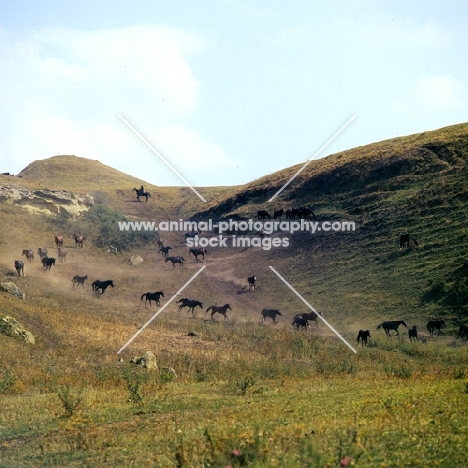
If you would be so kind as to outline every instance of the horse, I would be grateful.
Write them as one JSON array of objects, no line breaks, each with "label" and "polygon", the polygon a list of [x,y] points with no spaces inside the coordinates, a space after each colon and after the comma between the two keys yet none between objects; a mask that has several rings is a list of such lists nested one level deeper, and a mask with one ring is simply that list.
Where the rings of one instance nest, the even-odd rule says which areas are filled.
[{"label": "horse", "polygon": [[360,341],[362,345],[363,346],[367,345],[367,339],[371,337],[370,332],[370,330],[359,330],[357,338],[357,342],[359,346]]},{"label": "horse", "polygon": [[418,247],[418,243],[415,238],[408,233],[409,234],[404,234],[400,236],[400,242],[399,240],[400,250],[405,246],[405,243],[409,249],[411,247],[410,242],[411,241],[413,241],[416,247],[417,245]]},{"label": "horse", "polygon": [[441,332],[441,328],[445,328],[446,324],[444,320],[442,319],[438,319],[432,318],[427,324],[427,328],[429,332],[431,337],[433,337],[434,330],[437,329],[438,331],[438,336],[440,336]]},{"label": "horse", "polygon": [[292,324],[290,325],[295,326],[298,331],[300,327],[302,327],[306,330],[309,326],[310,327],[308,320],[298,315],[296,315],[293,320]]},{"label": "horse", "polygon": [[417,327],[415,324],[413,327],[408,330],[408,333],[410,341],[411,342],[412,342],[414,338],[415,340],[419,341],[418,335],[417,332]]},{"label": "horse", "polygon": [[284,213],[284,209],[281,208],[280,210],[275,210],[274,213],[274,217],[273,215],[274,219],[276,219],[281,218]]},{"label": "horse", "polygon": [[15,260],[15,268],[17,272],[18,276],[24,276],[24,264],[23,262],[19,260]]},{"label": "horse", "polygon": [[398,320],[400,321],[386,321],[378,325],[377,329],[383,328],[387,336],[391,337],[390,332],[390,330],[395,330],[397,334],[398,337],[399,335],[398,329],[399,325],[402,325],[408,328],[407,324],[402,320]]},{"label": "horse", "polygon": [[[107,280],[105,281],[97,280],[92,283],[92,289],[95,294],[103,294],[107,288],[107,287],[112,286],[110,287],[114,288],[114,285],[113,280]],[[101,290],[101,292],[98,291]]]},{"label": "horse", "polygon": [[468,341],[468,324],[462,324],[461,326],[460,324],[459,332],[457,338],[457,339],[461,337],[463,338],[461,339],[466,338]]},{"label": "horse", "polygon": [[63,236],[54,235],[54,237],[57,249],[58,248],[63,246]]},{"label": "horse", "polygon": [[193,230],[191,232],[185,233],[185,238],[186,240],[190,238],[194,238],[200,235],[198,234],[201,234],[201,231]]},{"label": "horse", "polygon": [[263,309],[261,313],[262,315],[262,322],[264,322],[267,317],[271,318],[273,322],[277,323],[276,322],[276,317],[279,316],[277,315],[282,316],[281,312],[279,310],[269,309]]},{"label": "horse", "polygon": [[157,244],[159,248],[165,247],[164,246],[162,239],[159,237],[157,240]]},{"label": "horse", "polygon": [[150,308],[151,306],[151,301],[155,301],[157,306],[160,306],[160,296],[164,297],[164,295],[162,291],[158,291],[153,293],[149,292],[146,293],[141,296],[141,301],[143,301],[144,296],[145,298],[145,308],[148,300],[150,303]]},{"label": "horse", "polygon": [[46,257],[48,252],[47,253],[47,248],[38,248],[38,252],[37,252],[41,260],[45,257]]},{"label": "horse", "polygon": [[[294,318],[297,317],[301,317],[307,320],[310,320],[314,322],[316,326],[319,326],[318,314],[313,311],[310,312],[308,312],[301,314],[296,315]],[[318,312],[319,316],[323,316],[322,312]]]},{"label": "horse", "polygon": [[254,291],[255,289],[256,276],[254,275],[250,277],[248,277],[248,280],[249,288],[252,288]]},{"label": "horse", "polygon": [[263,219],[261,220],[268,218],[266,219],[271,219],[271,217],[269,213],[265,210],[259,210],[257,213],[257,219]]},{"label": "horse", "polygon": [[166,246],[162,245],[159,250],[158,253],[161,253],[164,258],[167,258],[168,256],[169,250],[173,248],[170,246]]},{"label": "horse", "polygon": [[45,257],[42,259],[43,271],[45,271],[50,270],[52,265],[55,265],[56,261],[56,259],[54,258]]},{"label": "horse", "polygon": [[194,316],[194,309],[197,307],[201,307],[199,308],[203,309],[203,303],[199,301],[186,298],[183,298],[180,300],[176,302],[182,304],[178,307],[180,312],[183,308],[187,307],[190,309],[186,312],[188,313],[191,309],[192,313],[192,316]]},{"label": "horse", "polygon": [[83,243],[85,239],[86,238],[82,235],[76,235],[76,233],[74,233],[73,236],[73,238],[75,242],[75,247],[83,248]]},{"label": "horse", "polygon": [[108,253],[112,253],[116,255],[118,254],[118,249],[114,246],[110,244],[109,243],[107,251]]},{"label": "horse", "polygon": [[22,252],[22,256],[24,255],[29,263],[34,261],[34,251],[31,249],[24,249]]},{"label": "horse", "polygon": [[170,257],[166,257],[165,262],[166,263],[169,261],[171,261],[174,268],[176,263],[180,264],[182,267],[185,261],[185,260],[183,256],[174,256]]},{"label": "horse", "polygon": [[227,310],[232,310],[229,304],[225,304],[224,306],[211,306],[207,308],[205,314],[212,310],[211,316],[211,320],[213,320],[214,313],[218,313],[224,316],[224,320],[227,321],[229,320],[227,316]]},{"label": "horse", "polygon": [[58,250],[58,258],[60,263],[64,263],[66,261],[67,251],[65,248],[59,247]]},{"label": "horse", "polygon": [[203,262],[204,261],[205,255],[209,255],[208,251],[204,247],[200,247],[198,248],[190,248],[189,251],[189,255],[192,254],[193,254],[197,262],[199,262],[198,257],[200,254],[203,258]]},{"label": "horse", "polygon": [[137,199],[138,203],[140,201],[140,197],[144,197],[146,198],[146,202],[148,202],[148,198],[151,198],[151,196],[149,192],[144,190],[143,188],[137,189],[138,188],[134,188],[131,190],[136,192]]},{"label": "horse", "polygon": [[78,284],[77,288],[81,284],[84,291],[84,284],[88,277],[86,276],[88,275],[82,276],[75,275],[72,279],[72,286],[74,290],[75,284]]}]

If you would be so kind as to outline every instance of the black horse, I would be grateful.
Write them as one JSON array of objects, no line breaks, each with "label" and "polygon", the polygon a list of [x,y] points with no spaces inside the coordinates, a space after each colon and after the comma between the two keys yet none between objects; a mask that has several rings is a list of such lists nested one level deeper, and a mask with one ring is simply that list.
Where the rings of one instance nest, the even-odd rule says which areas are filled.
[{"label": "black horse", "polygon": [[170,257],[166,257],[165,262],[166,264],[168,261],[172,262],[173,268],[177,263],[181,266],[183,266],[185,261],[185,260],[183,256],[172,256]]},{"label": "black horse", "polygon": [[158,253],[161,253],[164,258],[167,258],[168,256],[169,250],[173,248],[170,246],[166,246],[162,245],[159,250]]},{"label": "black horse", "polygon": [[264,322],[267,317],[271,318],[273,322],[277,323],[276,322],[276,317],[279,316],[277,315],[282,316],[281,312],[279,310],[269,309],[263,309],[261,313],[262,315],[262,322]]},{"label": "black horse", "polygon": [[418,246],[418,243],[415,238],[408,233],[409,234],[404,234],[400,236],[400,242],[399,240],[400,249],[402,249],[406,244],[409,249],[411,247],[410,242],[413,242],[415,246]]},{"label": "black horse", "polygon": [[113,280],[107,280],[105,281],[97,280],[92,283],[92,289],[95,293],[96,295],[101,294],[103,294],[107,288],[107,287],[112,286],[110,287],[114,288],[114,285]]},{"label": "black horse", "polygon": [[440,336],[441,332],[441,328],[445,328],[446,324],[444,320],[442,319],[436,319],[432,318],[427,324],[427,328],[429,332],[431,337],[433,337],[434,330],[438,329],[438,336]]},{"label": "black horse", "polygon": [[360,341],[362,345],[363,346],[367,345],[367,339],[371,337],[370,332],[370,330],[359,330],[357,338],[357,342],[359,346]]},{"label": "black horse", "polygon": [[150,308],[151,306],[151,302],[154,301],[156,302],[157,306],[160,306],[160,296],[164,297],[164,295],[162,291],[158,291],[153,293],[149,292],[146,293],[141,296],[141,301],[143,301],[144,296],[145,298],[145,308],[148,300],[150,303]]},{"label": "black horse", "polygon": [[267,219],[271,219],[271,217],[269,213],[265,210],[259,210],[257,213],[257,219],[263,219],[261,220]]},{"label": "black horse", "polygon": [[140,189],[135,188],[131,190],[136,192],[137,199],[138,203],[140,201],[140,197],[144,197],[146,198],[146,202],[148,202],[148,198],[151,198],[151,196],[149,192],[144,190],[142,186]]},{"label": "black horse", "polygon": [[18,274],[18,276],[24,276],[24,265],[23,261],[17,260],[15,260],[15,268]]},{"label": "black horse", "polygon": [[224,306],[211,306],[207,308],[205,314],[212,310],[211,316],[211,320],[213,320],[214,313],[218,313],[224,316],[224,320],[227,321],[229,320],[227,316],[227,310],[232,310],[229,304],[225,304]]},{"label": "black horse", "polygon": [[56,261],[56,259],[54,258],[45,257],[42,259],[43,271],[45,271],[50,270],[52,265],[55,265]]},{"label": "black horse", "polygon": [[177,303],[180,303],[179,310],[180,312],[183,308],[187,307],[190,309],[186,312],[188,313],[191,309],[193,317],[194,315],[194,309],[197,307],[203,308],[203,304],[199,301],[186,298],[182,298],[181,300],[177,301]]},{"label": "black horse", "polygon": [[309,312],[308,312],[296,315],[294,318],[296,317],[300,317],[304,319],[313,321],[317,327],[318,325],[319,327],[319,320],[318,315],[323,316],[322,312],[318,312],[318,314],[313,311]]},{"label": "black horse", "polygon": [[310,326],[308,320],[304,318],[303,319],[300,315],[296,315],[293,320],[292,324],[290,325],[295,326],[298,331],[300,327],[303,327],[306,331],[309,326]]},{"label": "black horse", "polygon": [[88,277],[86,276],[88,275],[82,276],[75,275],[72,279],[72,286],[74,290],[75,285],[76,283],[78,288],[81,283],[83,290],[84,288],[84,284]]},{"label": "black horse", "polygon": [[202,232],[197,230],[193,230],[190,232],[184,234],[186,240],[190,238],[194,238],[198,237],[201,233]]},{"label": "black horse", "polygon": [[418,335],[417,332],[417,327],[415,324],[413,327],[408,330],[408,333],[410,341],[411,342],[412,342],[414,338],[415,340],[419,341]]},{"label": "black horse", "polygon": [[461,326],[460,324],[459,332],[457,338],[457,339],[461,337],[463,340],[464,338],[468,340],[468,324],[462,324]]},{"label": "black horse", "polygon": [[402,320],[398,320],[400,321],[386,321],[380,324],[377,328],[378,329],[383,328],[387,336],[391,336],[390,334],[390,330],[392,330],[396,331],[398,337],[399,335],[398,328],[401,324],[402,325],[408,328],[406,323]]},{"label": "black horse", "polygon": [[276,219],[281,218],[284,213],[285,213],[284,209],[281,208],[280,210],[275,210],[274,213],[274,219]]},{"label": "black horse", "polygon": [[192,254],[193,254],[197,262],[199,262],[198,257],[198,256],[202,256],[204,262],[205,255],[209,255],[208,251],[204,247],[200,247],[198,248],[190,248],[189,251],[189,255]]}]

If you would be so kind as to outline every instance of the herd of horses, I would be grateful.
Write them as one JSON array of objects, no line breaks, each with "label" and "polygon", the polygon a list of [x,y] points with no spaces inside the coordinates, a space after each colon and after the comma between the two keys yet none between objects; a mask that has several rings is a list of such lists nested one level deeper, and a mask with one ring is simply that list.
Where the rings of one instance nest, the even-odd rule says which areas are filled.
[{"label": "herd of horses", "polygon": [[[281,219],[282,216],[285,215],[286,219],[290,220],[299,219],[304,219],[310,217],[316,218],[315,213],[309,208],[303,205],[302,207],[290,209],[285,210],[282,208],[273,212],[273,219]],[[257,219],[262,220],[271,219],[272,217],[266,210],[259,210],[257,213]]]}]

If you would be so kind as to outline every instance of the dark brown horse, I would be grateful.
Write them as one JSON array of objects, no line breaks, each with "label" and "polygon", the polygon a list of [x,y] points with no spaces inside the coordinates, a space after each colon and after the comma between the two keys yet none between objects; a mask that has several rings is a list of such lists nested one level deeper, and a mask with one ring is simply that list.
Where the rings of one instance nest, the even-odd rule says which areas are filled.
[{"label": "dark brown horse", "polygon": [[198,257],[198,256],[202,256],[204,262],[205,255],[209,255],[208,251],[204,247],[200,247],[198,248],[190,248],[189,251],[189,255],[192,254],[193,254],[197,262],[199,262]]},{"label": "dark brown horse", "polygon": [[83,248],[83,243],[85,239],[86,238],[82,235],[77,235],[75,232],[73,235],[73,238],[75,242],[75,247]]},{"label": "dark brown horse", "polygon": [[224,320],[227,321],[229,320],[227,316],[227,310],[232,310],[229,304],[225,304],[224,306],[211,306],[207,308],[205,314],[212,310],[211,316],[211,320],[213,320],[214,313],[218,313],[224,316]]},{"label": "dark brown horse", "polygon": [[24,264],[23,262],[19,260],[15,260],[15,268],[17,272],[18,276],[24,276]]},{"label": "dark brown horse", "polygon": [[[319,319],[317,313],[316,313],[313,311],[309,312],[308,312],[301,314],[296,315],[295,317],[301,317],[307,320],[313,321],[317,327],[318,325],[319,327]],[[322,312],[318,312],[319,316],[323,316]]]},{"label": "dark brown horse", "polygon": [[72,284],[74,290],[75,286],[76,283],[78,288],[80,284],[81,284],[84,291],[84,284],[88,277],[86,276],[88,275],[82,276],[75,275],[72,279]]},{"label": "dark brown horse", "polygon": [[131,190],[136,192],[137,199],[138,203],[140,201],[140,197],[144,197],[146,198],[146,202],[148,202],[148,198],[151,198],[151,196],[149,192],[145,191],[144,190],[143,188],[137,189],[138,188],[134,188]]},{"label": "dark brown horse", "polygon": [[446,324],[444,320],[442,319],[437,319],[433,318],[427,323],[427,328],[429,332],[431,337],[433,337],[434,332],[437,328],[438,332],[438,336],[440,336],[441,332],[441,328],[445,328]]},{"label": "dark brown horse", "polygon": [[401,324],[402,325],[408,328],[406,323],[402,320],[398,320],[400,321],[386,321],[380,324],[377,328],[378,329],[383,328],[387,336],[390,337],[390,330],[392,330],[396,331],[398,337],[399,335],[398,328]]},{"label": "dark brown horse", "polygon": [[63,236],[55,235],[54,236],[55,242],[57,247],[62,247],[63,245]]},{"label": "dark brown horse", "polygon": [[145,308],[148,300],[151,308],[152,301],[155,301],[157,306],[160,306],[160,296],[164,297],[164,293],[162,291],[158,291],[153,293],[149,292],[146,293],[141,296],[141,301],[143,301],[144,296],[145,298]]},{"label": "dark brown horse", "polygon": [[197,307],[203,308],[203,303],[199,301],[186,298],[182,298],[182,299],[176,302],[180,304],[179,309],[180,312],[183,308],[187,307],[190,309],[186,312],[188,313],[191,309],[192,313],[192,316],[194,316],[194,309]]},{"label": "dark brown horse", "polygon": [[276,317],[279,316],[277,315],[282,316],[281,312],[279,310],[269,309],[263,309],[261,313],[262,315],[262,322],[264,322],[267,317],[268,319],[268,317],[272,319],[272,321],[276,323]]}]

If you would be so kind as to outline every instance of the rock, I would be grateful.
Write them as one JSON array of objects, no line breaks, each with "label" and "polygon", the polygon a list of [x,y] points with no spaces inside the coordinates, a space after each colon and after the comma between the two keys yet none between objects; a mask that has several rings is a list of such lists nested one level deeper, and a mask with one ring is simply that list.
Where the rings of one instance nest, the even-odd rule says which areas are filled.
[{"label": "rock", "polygon": [[192,331],[188,333],[188,336],[193,336],[197,337],[200,336],[200,333],[193,331]]},{"label": "rock", "polygon": [[0,283],[0,291],[3,291],[13,295],[21,299],[25,299],[25,295],[21,289],[12,282],[10,281],[11,282]]},{"label": "rock", "polygon": [[21,326],[17,320],[10,316],[4,316],[0,321],[0,332],[8,336],[13,337],[19,337],[24,341],[31,344],[35,344],[35,339],[33,335],[28,331]]},{"label": "rock", "polygon": [[176,372],[173,368],[169,367],[164,367],[162,368],[161,369],[161,374],[164,374],[172,376],[172,378],[176,378],[177,376]]},{"label": "rock", "polygon": [[127,262],[132,265],[135,266],[136,266],[144,262],[144,261],[142,257],[138,255],[135,255],[127,259]]},{"label": "rock", "polygon": [[140,365],[145,368],[149,370],[158,370],[157,361],[156,357],[151,351],[147,351],[142,357],[138,357],[134,356],[130,361],[130,363],[133,363],[137,365]]}]

